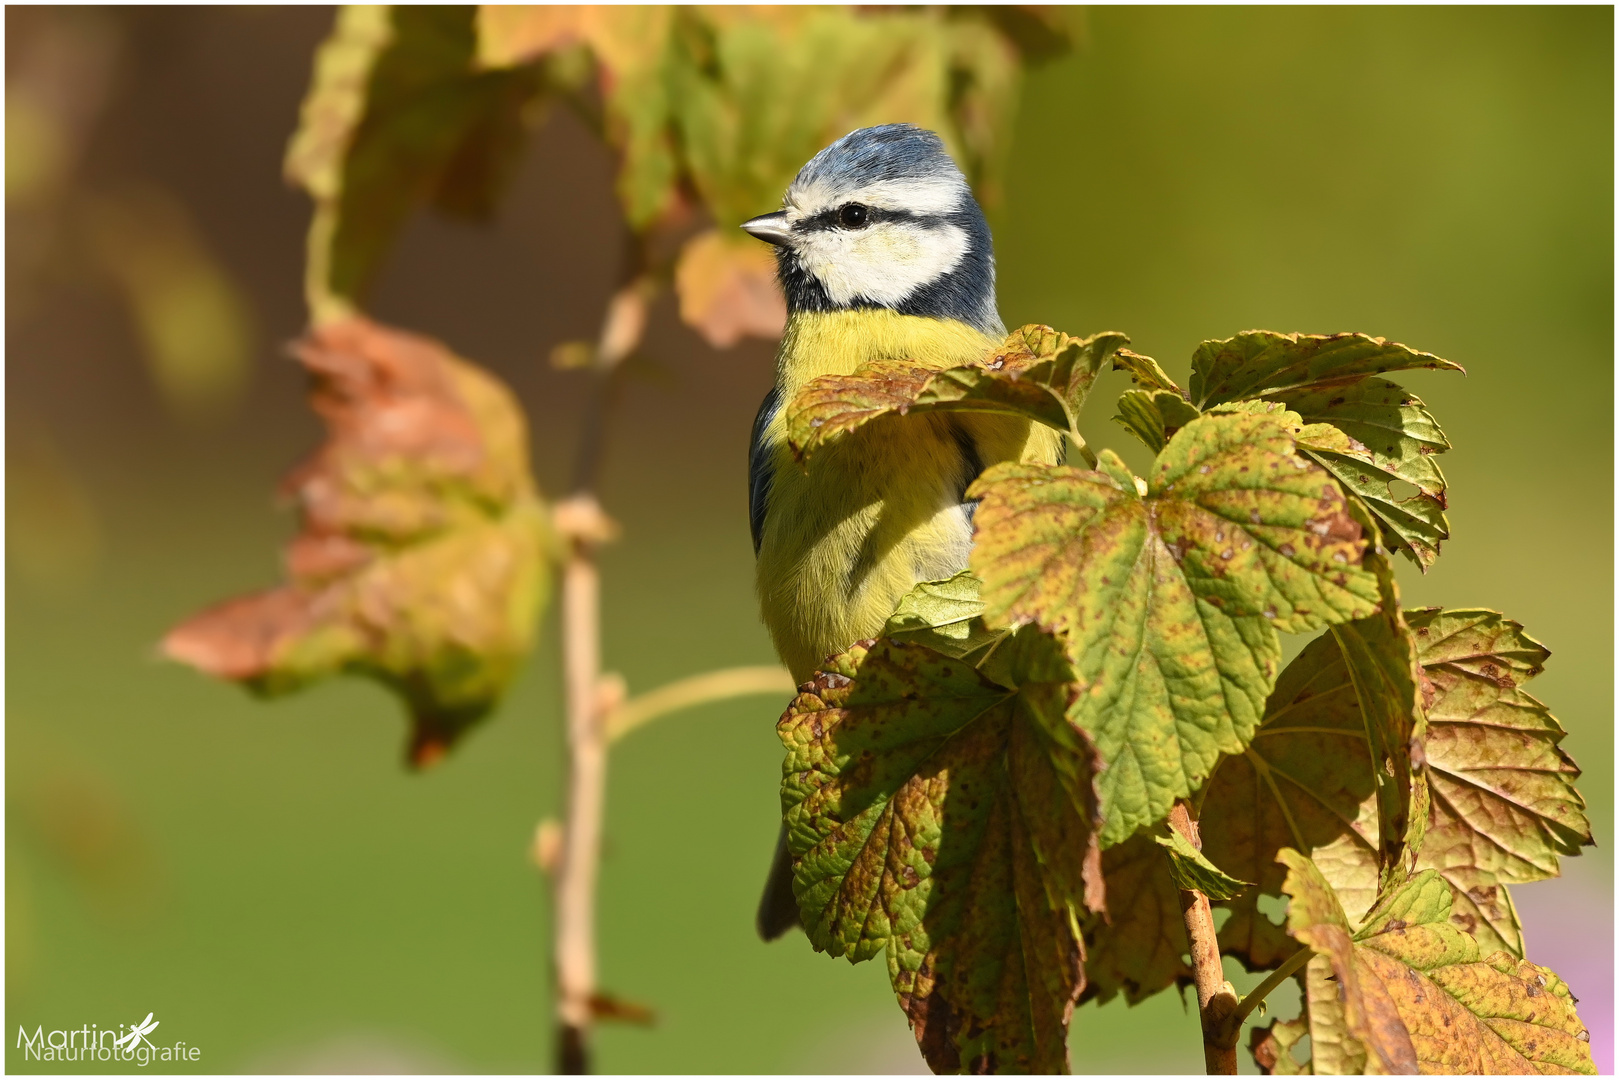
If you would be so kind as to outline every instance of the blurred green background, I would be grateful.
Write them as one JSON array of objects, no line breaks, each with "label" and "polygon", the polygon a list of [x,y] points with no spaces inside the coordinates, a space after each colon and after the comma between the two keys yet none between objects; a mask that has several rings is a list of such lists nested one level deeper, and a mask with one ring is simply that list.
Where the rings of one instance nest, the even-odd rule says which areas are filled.
[{"label": "blurred green background", "polygon": [[[330,11],[313,9],[7,9],[7,490],[6,961],[8,1029],[130,1023],[155,1010],[164,1039],[202,1047],[199,1071],[539,1071],[550,1066],[546,885],[524,855],[536,822],[559,807],[559,698],[552,632],[501,712],[433,773],[405,774],[399,708],[373,685],[344,681],[271,706],[153,658],[162,630],[200,605],[272,580],[290,523],[269,498],[278,475],[319,439],[281,345],[298,332],[305,201],[279,182],[280,157]],[[1599,1067],[1613,1070],[1612,724],[1613,18],[1612,8],[1099,8],[1078,14],[1083,46],[1028,78],[1005,205],[993,214],[1006,322],[1044,321],[1077,334],[1119,328],[1180,378],[1198,341],[1251,328],[1379,333],[1465,364],[1467,377],[1414,372],[1405,381],[1440,417],[1457,448],[1445,457],[1455,538],[1427,577],[1402,570],[1407,602],[1498,607],[1526,624],[1555,654],[1534,689],[1566,724],[1600,847],[1566,863],[1566,877],[1517,890],[1532,959],[1560,971],[1580,998]],[[776,702],[756,698],[661,720],[614,750],[599,923],[603,988],[658,1010],[657,1027],[600,1029],[602,1071],[921,1071],[880,964],[852,968],[812,954],[801,937],[765,947],[750,921],[776,827]],[[663,377],[632,386],[622,405],[603,498],[625,535],[604,557],[605,659],[637,692],[698,669],[773,661],[752,600],[743,463],[749,422],[770,378],[767,344],[714,353],[680,325],[666,299],[648,340]],[[542,128],[495,228],[416,221],[386,271],[374,307],[382,318],[438,336],[508,378],[531,411],[538,479],[553,494],[565,482],[585,387],[544,363],[554,343],[593,334],[622,250],[606,154],[560,111]],[[1170,994],[1145,1005],[1080,1009],[1071,1042],[1075,1071],[1201,1071],[1195,1018]],[[1095,396],[1086,437],[1133,453],[1107,405],[1124,381],[1109,375]]]}]

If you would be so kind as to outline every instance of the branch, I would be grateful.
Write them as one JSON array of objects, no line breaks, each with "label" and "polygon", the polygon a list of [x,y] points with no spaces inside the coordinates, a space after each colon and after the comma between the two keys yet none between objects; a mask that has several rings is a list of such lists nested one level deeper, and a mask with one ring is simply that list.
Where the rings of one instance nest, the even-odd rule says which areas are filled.
[{"label": "branch", "polygon": [[[1198,890],[1181,890],[1180,897],[1194,974],[1204,1043],[1206,1072],[1211,1075],[1236,1075],[1236,1032],[1241,1025],[1228,1023],[1238,1004],[1235,989],[1224,978],[1211,905],[1206,896]],[[1176,801],[1169,815],[1169,824],[1195,847],[1202,850],[1197,823],[1186,801]]]},{"label": "branch", "polygon": [[636,697],[609,711],[605,720],[606,736],[609,743],[614,743],[638,728],[666,714],[703,704],[749,695],[792,693],[797,686],[786,670],[778,666],[758,666],[730,668],[701,674],[678,680]]}]

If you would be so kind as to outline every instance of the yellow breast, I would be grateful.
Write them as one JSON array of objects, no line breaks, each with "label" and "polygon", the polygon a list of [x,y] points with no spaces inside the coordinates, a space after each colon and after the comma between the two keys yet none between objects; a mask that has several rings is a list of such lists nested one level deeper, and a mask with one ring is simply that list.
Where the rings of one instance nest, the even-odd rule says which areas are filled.
[{"label": "yellow breast", "polygon": [[[1061,449],[1061,435],[1029,422],[983,414],[930,414],[885,417],[864,426],[799,466],[786,444],[784,406],[761,433],[774,465],[757,560],[757,586],[762,614],[781,658],[799,682],[807,681],[826,656],[878,633],[900,598],[919,581],[944,578],[966,567],[972,524],[959,496],[974,472],[962,443],[970,445],[983,467],[1004,460],[1056,462]],[[872,359],[895,358],[941,368],[980,360],[1000,341],[959,322],[871,310],[794,314],[778,355],[777,385],[783,406],[811,379],[824,374],[848,374]]]}]

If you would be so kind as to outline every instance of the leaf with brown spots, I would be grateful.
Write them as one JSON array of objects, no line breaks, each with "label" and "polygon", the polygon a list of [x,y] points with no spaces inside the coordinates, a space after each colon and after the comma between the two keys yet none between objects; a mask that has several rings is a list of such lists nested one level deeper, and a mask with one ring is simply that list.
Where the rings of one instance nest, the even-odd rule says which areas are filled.
[{"label": "leaf with brown spots", "polygon": [[340,671],[371,675],[399,692],[413,713],[412,762],[431,763],[497,700],[527,654],[550,586],[550,522],[529,474],[527,433],[521,411],[502,383],[434,342],[358,319],[325,324],[299,343],[296,355],[315,379],[311,402],[328,427],[330,439],[283,483],[299,509],[301,528],[285,552],[289,584],[212,607],[172,630],[162,644],[167,656],[266,694],[281,694]]},{"label": "leaf with brown spots", "polygon": [[1452,891],[1435,871],[1423,871],[1384,898],[1360,928],[1353,931],[1329,883],[1309,859],[1287,848],[1279,856],[1288,869],[1284,890],[1290,898],[1288,933],[1315,951],[1306,973],[1305,1016],[1310,1024],[1314,1072],[1594,1074],[1588,1034],[1566,985],[1552,972],[1499,951],[1483,955],[1476,940],[1452,923]]},{"label": "leaf with brown spots", "polygon": [[832,440],[880,417],[941,410],[990,413],[1036,421],[1061,431],[1076,431],[1078,416],[1097,373],[1128,338],[1110,331],[1079,340],[1045,326],[1029,325],[1015,331],[982,362],[940,370],[919,361],[884,360],[865,365],[850,376],[824,375],[810,382],[787,407],[787,435],[796,455],[808,456]]},{"label": "leaf with brown spots", "polygon": [[923,646],[879,640],[854,646],[803,688],[777,726],[787,750],[781,795],[802,920],[814,948],[858,962],[886,952],[891,980],[926,1059],[937,1072],[1065,1071],[1067,1022],[1084,980],[1077,920],[1103,907],[1094,792],[1095,754],[1084,734],[1064,720],[1072,675],[1055,644],[1032,629],[1015,635],[997,649],[994,677]]},{"label": "leaf with brown spots", "polygon": [[[1573,786],[1580,770],[1558,745],[1565,733],[1543,704],[1520,688],[1541,671],[1548,652],[1513,622],[1492,611],[1420,609],[1403,612],[1417,649],[1427,703],[1424,751],[1430,806],[1413,869],[1439,871],[1453,890],[1452,919],[1486,948],[1524,956],[1523,932],[1506,886],[1558,876],[1560,855],[1573,855],[1592,840],[1583,800]],[[1335,887],[1352,921],[1360,920],[1377,893],[1379,829],[1373,770],[1356,689],[1336,642],[1325,636],[1307,646],[1279,679],[1258,734],[1245,754],[1222,759],[1205,791],[1202,815],[1205,853],[1239,877],[1257,874],[1258,888],[1228,905],[1234,913],[1221,930],[1222,947],[1254,970],[1272,968],[1286,956],[1287,942],[1256,907],[1258,895],[1280,896],[1281,871],[1266,865],[1284,845],[1308,852]]]},{"label": "leaf with brown spots", "polygon": [[1446,515],[1446,482],[1435,457],[1451,446],[1422,401],[1388,380],[1368,378],[1352,383],[1274,395],[1270,398],[1297,412],[1313,427],[1300,436],[1300,445],[1362,499],[1377,518],[1386,548],[1403,552],[1424,570],[1438,558],[1441,542],[1450,536]]},{"label": "leaf with brown spots", "polygon": [[1249,331],[1224,340],[1204,341],[1194,353],[1188,398],[1204,411],[1217,404],[1305,391],[1393,371],[1413,369],[1463,370],[1460,366],[1436,356],[1362,334],[1312,335]]},{"label": "leaf with brown spots", "polygon": [[1141,482],[1109,451],[1102,452],[1099,471],[1002,464],[988,470],[968,492],[980,500],[971,566],[981,581],[990,625],[1031,621],[1057,633],[1065,643],[1081,687],[1071,718],[1093,738],[1108,768],[1101,778],[1104,844],[1111,845],[1164,818],[1175,798],[1187,796],[1210,773],[1221,753],[1241,753],[1261,720],[1281,652],[1276,631],[1299,632],[1364,616],[1378,606],[1377,576],[1363,565],[1368,542],[1335,480],[1295,451],[1296,415],[1280,412],[1206,415],[1180,429]]}]

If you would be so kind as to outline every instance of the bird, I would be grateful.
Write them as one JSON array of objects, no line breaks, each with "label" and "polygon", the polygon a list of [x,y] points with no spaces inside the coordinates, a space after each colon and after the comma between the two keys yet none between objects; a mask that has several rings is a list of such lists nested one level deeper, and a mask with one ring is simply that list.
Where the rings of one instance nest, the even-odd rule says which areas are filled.
[{"label": "bird", "polygon": [[[967,568],[975,503],[965,493],[984,468],[1003,461],[1058,464],[1064,451],[1062,434],[1024,419],[983,413],[940,412],[878,418],[798,463],[786,439],[785,410],[796,394],[819,375],[849,375],[872,360],[895,359],[937,369],[984,361],[1006,336],[997,303],[991,230],[968,182],[936,132],[897,122],[852,131],[815,154],[786,189],[781,209],[746,220],[740,228],[773,246],[788,317],[776,358],[774,381],[753,422],[747,476],[759,609],[779,656],[797,684],[808,683],[827,658],[879,633],[902,597],[920,582],[945,579]],[[761,938],[772,941],[800,922],[784,828],[755,923]]]}]

